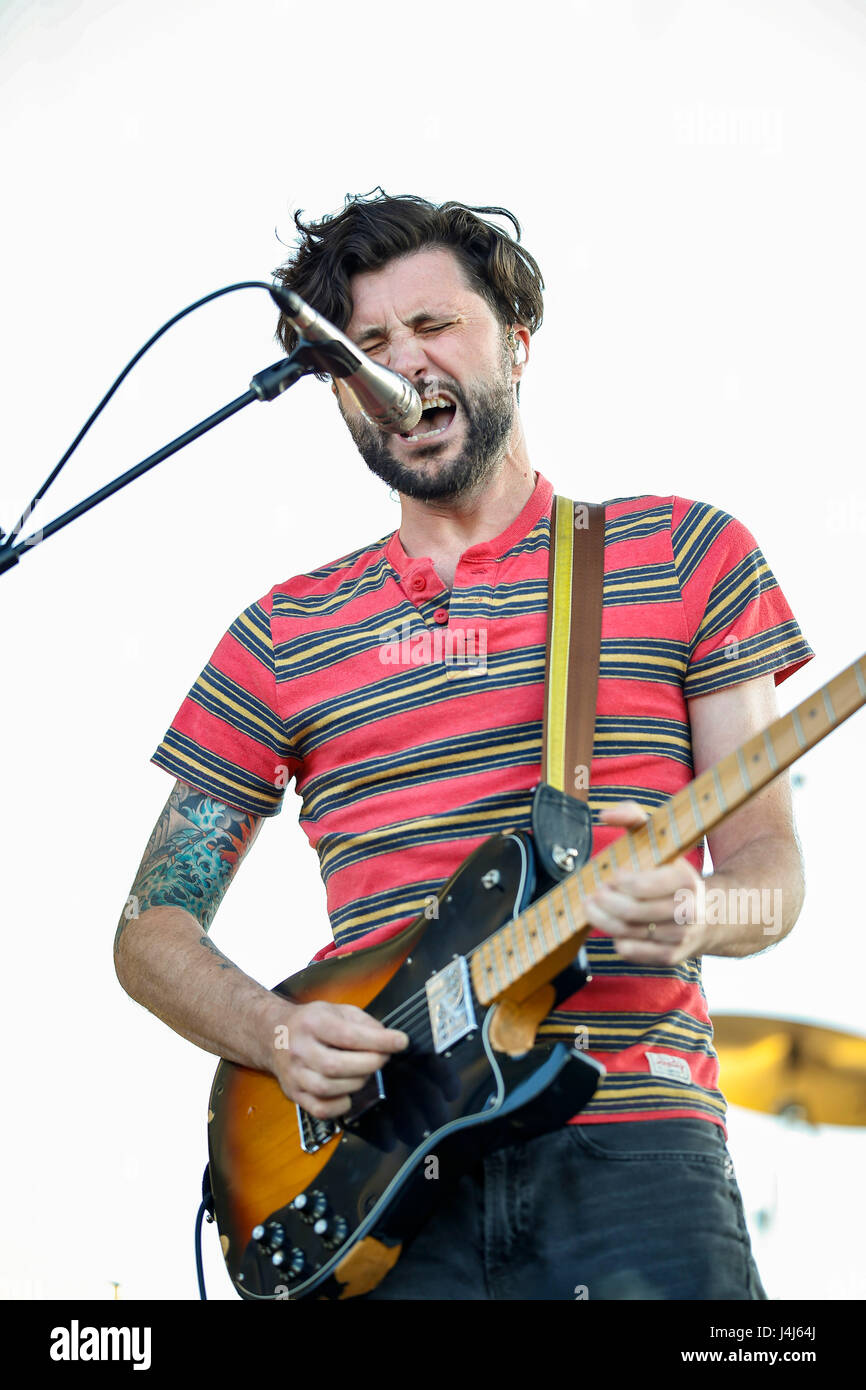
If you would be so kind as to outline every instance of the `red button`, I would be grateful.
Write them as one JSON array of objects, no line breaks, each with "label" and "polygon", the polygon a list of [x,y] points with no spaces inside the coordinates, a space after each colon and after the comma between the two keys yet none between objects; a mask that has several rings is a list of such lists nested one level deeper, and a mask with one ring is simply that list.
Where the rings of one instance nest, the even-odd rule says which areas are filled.
[{"label": "red button", "polygon": [[427,587],[427,581],[422,575],[416,574],[411,580],[411,586],[414,591],[421,591]]},{"label": "red button", "polygon": [[446,624],[448,621],[448,610],[444,608],[439,608],[434,611],[433,617],[435,622],[441,624]]}]

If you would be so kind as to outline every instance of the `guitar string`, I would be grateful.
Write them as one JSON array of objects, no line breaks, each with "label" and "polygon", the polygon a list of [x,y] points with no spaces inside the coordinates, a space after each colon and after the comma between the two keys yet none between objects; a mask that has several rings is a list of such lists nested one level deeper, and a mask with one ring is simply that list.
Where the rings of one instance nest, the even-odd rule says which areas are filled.
[{"label": "guitar string", "polygon": [[[429,1021],[429,1005],[424,988],[406,999],[389,1014],[380,1020],[383,1026],[396,1027],[408,1032],[416,1020],[425,1018]],[[477,945],[467,955],[467,960],[470,964],[478,952],[492,940],[492,936]],[[423,1031],[423,1041],[432,1040],[432,1024]],[[525,914],[521,913],[518,917],[503,925],[519,924]],[[533,909],[545,900],[543,898],[530,905]],[[400,1011],[408,1008],[408,1012]],[[497,927],[497,932],[502,929]],[[549,896],[554,890],[550,890]]]},{"label": "guitar string", "polygon": [[[399,1028],[404,1031],[408,1031],[416,1019],[426,1017],[429,1021],[429,1007],[425,989],[422,988],[402,1002],[389,1014],[380,1020],[383,1026]],[[494,936],[507,925],[519,925],[530,909],[536,909],[562,885],[557,885],[541,898],[529,905],[518,916],[505,923],[483,942],[477,944],[467,955],[466,959],[470,965],[476,954],[492,941]],[[424,1041],[429,1037],[432,1042],[432,1025],[424,1031]],[[408,1012],[400,1012],[408,1007]]]}]

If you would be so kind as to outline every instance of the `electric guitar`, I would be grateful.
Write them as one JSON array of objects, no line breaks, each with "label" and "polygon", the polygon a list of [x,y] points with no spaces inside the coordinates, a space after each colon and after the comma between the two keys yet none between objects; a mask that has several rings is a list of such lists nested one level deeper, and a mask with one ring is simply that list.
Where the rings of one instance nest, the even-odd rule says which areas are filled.
[{"label": "electric guitar", "polygon": [[[287,1099],[274,1077],[222,1060],[211,1087],[209,1116],[209,1179],[224,1258],[237,1293],[248,1299],[349,1298],[367,1293],[382,1281],[428,1216],[441,1190],[484,1153],[559,1128],[583,1108],[605,1071],[599,1062],[560,1041],[536,1040],[537,1027],[559,1000],[567,998],[587,980],[585,899],[621,868],[645,869],[665,864],[688,850],[866,702],[866,654],[803,702],[657,807],[643,826],[622,836],[540,895],[533,839],[525,831],[495,835],[471,854],[441,890],[436,905],[387,941],[313,964],[275,987],[274,992],[297,1004],[320,1000],[357,1005],[388,1026],[405,1030],[411,1043],[354,1095],[352,1111],[336,1120],[318,1120]],[[430,1158],[435,1158],[438,1181],[424,1180]]]}]

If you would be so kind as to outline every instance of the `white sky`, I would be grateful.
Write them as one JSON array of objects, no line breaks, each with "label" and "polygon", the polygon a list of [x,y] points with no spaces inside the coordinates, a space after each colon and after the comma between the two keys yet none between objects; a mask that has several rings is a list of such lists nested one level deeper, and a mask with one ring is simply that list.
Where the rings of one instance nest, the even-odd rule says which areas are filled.
[{"label": "white sky", "polygon": [[[564,493],[601,499],[644,492],[693,496],[730,510],[754,531],[818,657],[779,692],[787,710],[863,649],[864,484],[866,4],[852,0],[622,0],[464,5],[332,4],[319,12],[285,0],[118,0],[0,2],[0,162],[5,209],[0,228],[1,367],[4,386],[0,522],[9,527],[126,360],[164,320],[193,299],[236,279],[267,279],[291,240],[295,207],[317,215],[372,187],[511,207],[547,279],[546,311],[521,396],[532,461]],[[172,781],[147,761],[190,684],[234,615],[279,580],[331,559],[396,527],[399,513],[355,452],[327,388],[311,379],[271,406],[256,405],[41,547],[0,580],[3,700],[2,899],[6,954],[2,1001],[8,1129],[0,1173],[16,1204],[5,1212],[0,1294],[9,1297],[108,1297],[195,1298],[192,1229],[206,1152],[205,1103],[215,1064],[128,999],[114,980],[110,943],[140,855]],[[866,719],[861,714],[803,760],[796,809],[809,872],[809,900],[793,937],[762,959],[706,962],[706,987],[712,1010],[780,1014],[863,1031],[864,912],[855,874]],[[729,1135],[751,1221],[778,1177],[778,1210],[770,1231],[753,1237],[770,1296],[865,1297],[862,1133],[782,1131],[775,1121],[733,1110]],[[245,389],[252,374],[278,357],[268,296],[250,291],[212,304],[170,334],[135,372],[35,515],[45,521]],[[324,893],[291,796],[235,882],[212,932],[218,944],[266,985],[300,968],[328,937]],[[32,1237],[33,1215],[63,1184],[62,1257],[51,1266]],[[204,1241],[211,1297],[234,1298],[210,1226]]]}]

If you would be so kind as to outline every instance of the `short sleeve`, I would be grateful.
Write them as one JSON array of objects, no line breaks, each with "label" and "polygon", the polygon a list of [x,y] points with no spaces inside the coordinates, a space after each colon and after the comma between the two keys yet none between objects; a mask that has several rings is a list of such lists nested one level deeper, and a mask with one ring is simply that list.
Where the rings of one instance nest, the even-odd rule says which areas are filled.
[{"label": "short sleeve", "polygon": [[283,723],[277,713],[275,669],[269,597],[246,608],[227,631],[182,704],[152,759],[153,763],[214,798],[252,814],[268,816],[278,813],[286,786],[298,770],[300,761],[289,744]]},{"label": "short sleeve", "polygon": [[675,497],[672,513],[671,535],[675,567],[678,575],[688,635],[688,659],[684,685],[685,698],[692,698],[772,672],[777,686],[814,656],[755,538],[741,522],[723,511],[706,504]]}]

